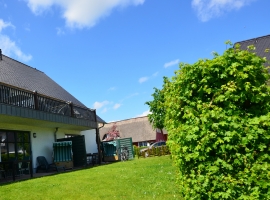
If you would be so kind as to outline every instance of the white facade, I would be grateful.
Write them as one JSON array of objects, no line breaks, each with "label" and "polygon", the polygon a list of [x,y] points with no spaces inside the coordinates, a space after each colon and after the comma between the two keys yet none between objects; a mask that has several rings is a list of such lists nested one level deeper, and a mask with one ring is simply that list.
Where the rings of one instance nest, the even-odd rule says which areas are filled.
[{"label": "white facade", "polygon": [[86,153],[98,153],[98,147],[96,141],[96,130],[94,129],[90,130],[88,130],[80,132],[82,133],[80,134],[85,136]]},{"label": "white facade", "polygon": [[[33,170],[34,174],[38,165],[36,158],[39,156],[45,156],[48,162],[48,163],[52,163],[53,142],[55,141],[55,128],[42,128],[35,126],[24,125],[4,124],[0,123],[0,130],[29,131],[30,133],[31,146],[32,154]],[[63,138],[65,137],[65,134],[80,135],[80,131],[72,130],[67,130],[59,128],[58,127],[58,131],[56,133],[56,139]],[[32,133],[36,133],[36,137],[34,138]]]}]

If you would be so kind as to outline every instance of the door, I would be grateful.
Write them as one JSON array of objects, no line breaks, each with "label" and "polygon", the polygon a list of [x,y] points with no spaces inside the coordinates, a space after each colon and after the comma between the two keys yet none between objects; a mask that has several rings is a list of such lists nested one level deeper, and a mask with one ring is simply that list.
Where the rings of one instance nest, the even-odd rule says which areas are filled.
[{"label": "door", "polygon": [[0,144],[1,148],[0,153],[0,162],[14,160],[14,159],[18,160],[22,160],[26,158],[31,158],[31,147],[30,136],[30,132],[24,131],[18,131],[0,130]]}]

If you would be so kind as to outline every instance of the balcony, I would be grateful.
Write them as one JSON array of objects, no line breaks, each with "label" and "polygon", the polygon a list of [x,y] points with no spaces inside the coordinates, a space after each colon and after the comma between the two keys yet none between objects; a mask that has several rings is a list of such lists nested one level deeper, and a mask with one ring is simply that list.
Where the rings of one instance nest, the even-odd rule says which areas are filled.
[{"label": "balcony", "polygon": [[43,95],[36,92],[27,91],[20,89],[11,87],[0,83],[0,115],[1,123],[7,123],[14,122],[18,123],[32,125],[37,123],[46,127],[58,127],[62,125],[60,124],[65,124],[65,128],[80,130],[85,130],[93,128],[97,128],[96,112],[94,110],[76,105],[69,101],[63,101],[51,98]]}]

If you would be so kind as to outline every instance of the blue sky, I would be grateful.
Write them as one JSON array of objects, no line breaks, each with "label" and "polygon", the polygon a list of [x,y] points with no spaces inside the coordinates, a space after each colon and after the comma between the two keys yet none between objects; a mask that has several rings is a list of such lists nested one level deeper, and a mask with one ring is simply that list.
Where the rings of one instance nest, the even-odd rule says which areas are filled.
[{"label": "blue sky", "polygon": [[44,72],[88,107],[97,109],[97,114],[107,122],[131,118],[147,114],[149,109],[144,103],[152,99],[153,87],[162,88],[163,76],[172,77],[180,62],[193,63],[202,58],[212,58],[211,52],[215,51],[221,53],[226,49],[225,40],[235,42],[270,34],[269,12],[270,0],[115,0],[16,0],[8,1],[0,0],[0,47],[4,54]]}]

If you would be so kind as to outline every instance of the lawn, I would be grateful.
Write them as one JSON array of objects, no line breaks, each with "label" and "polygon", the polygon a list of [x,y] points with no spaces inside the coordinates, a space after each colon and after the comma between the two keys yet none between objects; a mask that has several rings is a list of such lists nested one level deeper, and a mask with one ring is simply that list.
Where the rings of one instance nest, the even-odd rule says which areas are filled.
[{"label": "lawn", "polygon": [[39,178],[18,182],[12,184],[0,186],[0,200],[17,199],[28,199],[26,200],[36,199],[40,200],[45,199],[55,200],[64,199],[89,199],[93,200],[100,199],[148,199],[161,199],[165,200],[176,199],[181,199],[177,190],[177,187],[175,183],[175,169],[169,156],[164,156],[160,157],[155,157],[136,159],[124,162],[118,162],[86,169]]}]

